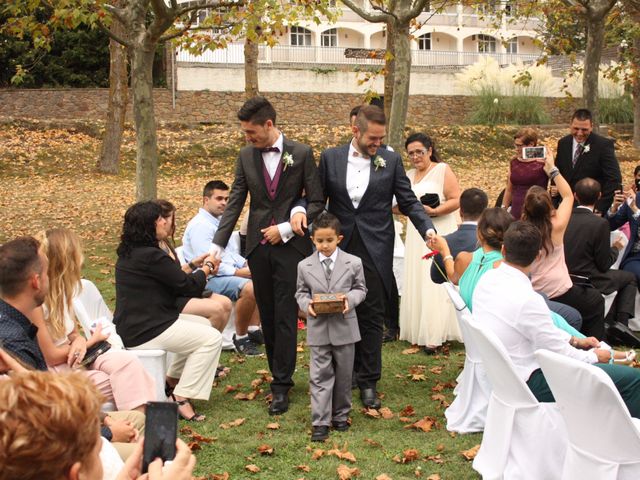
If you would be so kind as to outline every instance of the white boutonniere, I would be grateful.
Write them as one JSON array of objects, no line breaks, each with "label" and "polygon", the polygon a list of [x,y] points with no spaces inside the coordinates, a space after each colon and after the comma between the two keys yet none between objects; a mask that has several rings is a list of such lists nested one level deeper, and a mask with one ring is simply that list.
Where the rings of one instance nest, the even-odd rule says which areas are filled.
[{"label": "white boutonniere", "polygon": [[283,171],[284,171],[288,168],[286,167],[293,165],[294,161],[293,157],[292,156],[289,152],[285,152],[282,157],[282,162],[284,166]]},{"label": "white boutonniere", "polygon": [[588,153],[590,150],[590,146],[591,145],[587,144],[583,146],[583,153]]},{"label": "white boutonniere", "polygon": [[380,168],[385,168],[386,166],[386,162],[381,156],[377,155],[374,159],[373,162],[375,167],[375,171],[379,170],[377,169]]}]

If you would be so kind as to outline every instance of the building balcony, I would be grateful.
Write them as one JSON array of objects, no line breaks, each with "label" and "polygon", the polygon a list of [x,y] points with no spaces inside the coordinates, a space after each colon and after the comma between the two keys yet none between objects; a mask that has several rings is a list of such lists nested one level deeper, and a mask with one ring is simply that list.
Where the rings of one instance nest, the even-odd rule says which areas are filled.
[{"label": "building balcony", "polygon": [[[332,66],[359,65],[382,65],[385,61],[381,58],[357,58],[345,55],[347,49],[340,47],[295,46],[278,45],[274,47],[259,46],[259,64],[264,67],[273,66],[297,66],[310,68],[327,65]],[[462,67],[473,64],[483,57],[494,57],[500,65],[506,65],[518,63],[533,63],[539,58],[540,54],[514,54],[502,52],[494,53],[483,53],[468,51],[441,51],[413,49],[411,53],[413,67],[449,68]],[[225,49],[205,52],[201,55],[194,55],[186,51],[178,51],[176,60],[183,63],[204,64],[219,66],[239,65],[244,64],[244,53],[243,44],[231,44]]]}]

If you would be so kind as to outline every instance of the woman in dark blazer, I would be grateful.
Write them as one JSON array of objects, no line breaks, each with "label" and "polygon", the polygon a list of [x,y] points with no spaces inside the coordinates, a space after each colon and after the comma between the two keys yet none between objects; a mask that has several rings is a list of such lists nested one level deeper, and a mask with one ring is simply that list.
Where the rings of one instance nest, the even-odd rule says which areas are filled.
[{"label": "woman in dark blazer", "polygon": [[125,213],[121,242],[117,249],[118,259],[116,263],[116,307],[114,317],[116,329],[126,347],[132,349],[160,349],[175,353],[175,357],[167,372],[167,394],[179,404],[179,414],[187,420],[203,421],[205,417],[196,413],[188,399],[208,400],[221,350],[222,342],[221,334],[204,318],[193,315],[181,314],[176,305],[177,297],[200,297],[205,286],[207,275],[215,274],[216,268],[213,258],[206,258],[201,269],[187,275],[158,245],[157,234],[165,228],[166,219],[161,216],[161,207],[156,203],[148,201],[134,204]]}]

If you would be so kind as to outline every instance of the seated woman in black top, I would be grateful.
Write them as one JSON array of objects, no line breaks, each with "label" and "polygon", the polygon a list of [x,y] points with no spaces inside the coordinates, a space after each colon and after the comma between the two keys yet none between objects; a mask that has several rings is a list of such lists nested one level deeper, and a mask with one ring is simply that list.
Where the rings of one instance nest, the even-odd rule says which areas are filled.
[{"label": "seated woman in black top", "polygon": [[166,219],[162,218],[160,206],[152,201],[135,203],[125,214],[121,242],[117,249],[118,257],[116,264],[116,305],[114,317],[117,332],[121,337],[126,347],[132,349],[160,349],[173,352],[175,357],[167,372],[167,387],[172,398],[180,404],[179,411],[183,418],[202,422],[205,418],[195,412],[188,399],[208,400],[221,350],[222,342],[221,334],[204,318],[193,315],[181,314],[176,305],[177,297],[200,297],[204,288],[207,276],[216,272],[217,267],[212,257],[206,258],[201,269],[187,275],[158,245],[157,234],[165,228]]}]

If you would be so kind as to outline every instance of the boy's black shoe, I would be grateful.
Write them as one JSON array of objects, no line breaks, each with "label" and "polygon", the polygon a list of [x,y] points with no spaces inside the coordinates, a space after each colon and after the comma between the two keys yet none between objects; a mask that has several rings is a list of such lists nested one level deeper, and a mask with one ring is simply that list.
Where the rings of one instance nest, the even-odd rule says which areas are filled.
[{"label": "boy's black shoe", "polygon": [[329,427],[327,426],[313,426],[312,429],[311,441],[316,442],[321,442],[327,439],[329,435]]}]

